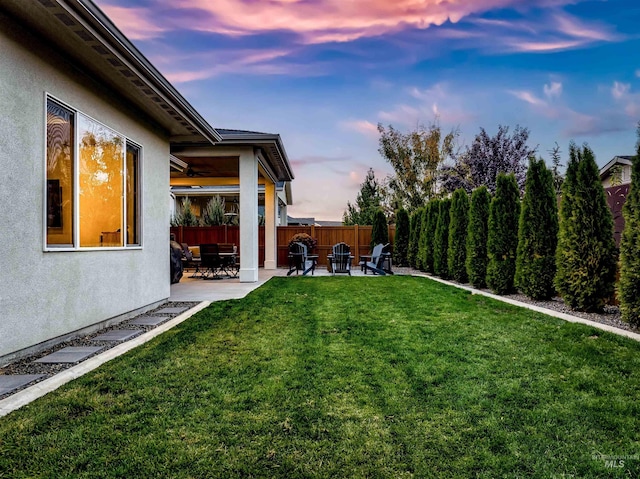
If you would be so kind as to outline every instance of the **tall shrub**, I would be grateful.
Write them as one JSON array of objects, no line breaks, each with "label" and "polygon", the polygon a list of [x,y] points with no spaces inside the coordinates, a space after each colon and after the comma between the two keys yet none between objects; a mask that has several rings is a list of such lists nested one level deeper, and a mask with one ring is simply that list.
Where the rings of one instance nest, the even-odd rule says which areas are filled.
[{"label": "tall shrub", "polygon": [[387,223],[386,218],[381,208],[375,211],[372,228],[371,246],[372,250],[374,246],[380,243],[385,244],[389,243],[388,232],[388,227]]},{"label": "tall shrub", "polygon": [[466,240],[468,227],[469,213],[469,199],[467,193],[463,188],[459,188],[453,193],[450,214],[450,219],[448,243],[448,268],[449,276],[454,280],[463,283],[467,281],[466,262]]},{"label": "tall shrub", "polygon": [[410,266],[417,269],[418,261],[418,254],[420,238],[422,226],[422,208],[418,208],[413,214],[414,219],[412,231],[413,238],[410,244]]},{"label": "tall shrub", "polygon": [[518,239],[518,227],[520,208],[519,189],[514,175],[501,173],[497,178],[495,195],[490,204],[488,241],[487,246],[489,261],[487,268],[487,285],[497,294],[507,294],[513,292],[516,263],[516,258]]},{"label": "tall shrub", "polygon": [[620,251],[620,279],[618,295],[623,320],[635,326],[640,326],[640,123],[638,129],[637,155],[632,161],[631,186],[623,210],[625,225],[621,240]]},{"label": "tall shrub", "polygon": [[439,212],[440,200],[431,200],[427,206],[428,210],[427,219],[426,233],[430,239],[426,244],[424,264],[425,270],[430,273],[434,273],[434,246],[436,230]]},{"label": "tall shrub", "polygon": [[612,216],[607,204],[598,169],[592,150],[586,144],[582,149],[570,144],[570,158],[562,191],[562,199],[560,209],[560,224],[556,257],[557,272],[555,282],[558,291],[564,300],[572,309],[591,312],[601,311],[606,301],[613,293],[616,270],[616,249],[613,237],[613,227]]},{"label": "tall shrub", "polygon": [[394,246],[394,263],[400,266],[407,266],[407,258],[409,239],[409,226],[410,228],[409,220],[409,216],[407,212],[403,207],[396,211],[396,228]]},{"label": "tall shrub", "polygon": [[191,208],[191,202],[189,197],[185,197],[182,201],[181,207],[177,210],[174,216],[171,221],[171,226],[198,226],[198,220]]},{"label": "tall shrub", "polygon": [[488,223],[491,198],[490,194],[486,186],[481,186],[473,191],[471,198],[467,239],[467,250],[466,265],[469,282],[476,288],[482,288],[486,287],[486,278],[488,259],[487,253]]},{"label": "tall shrub", "polygon": [[422,271],[426,271],[426,250],[431,239],[428,234],[427,228],[427,224],[429,207],[429,202],[428,204],[421,209],[422,213],[421,220],[421,229],[419,237],[419,242],[417,258],[416,263],[416,267]]},{"label": "tall shrub", "polygon": [[558,223],[557,201],[555,191],[553,174],[546,166],[542,159],[536,160],[533,156],[530,160],[525,185],[525,190],[520,217],[516,267],[516,285],[522,293],[533,299],[550,299],[555,293],[554,279],[555,273],[555,255],[557,243]]},{"label": "tall shrub", "polygon": [[203,219],[203,223],[208,226],[216,226],[225,224],[225,202],[224,198],[219,195],[214,195],[208,202],[204,210]]},{"label": "tall shrub", "polygon": [[447,198],[440,201],[438,212],[438,217],[434,240],[434,273],[443,278],[448,278],[448,243],[450,216],[451,199]]},{"label": "tall shrub", "polygon": [[416,230],[416,222],[417,212],[415,211],[410,214],[409,235],[409,240],[407,254],[407,261],[409,266],[413,267],[414,264],[414,260],[416,252],[414,248],[415,244],[416,233],[415,228]]}]

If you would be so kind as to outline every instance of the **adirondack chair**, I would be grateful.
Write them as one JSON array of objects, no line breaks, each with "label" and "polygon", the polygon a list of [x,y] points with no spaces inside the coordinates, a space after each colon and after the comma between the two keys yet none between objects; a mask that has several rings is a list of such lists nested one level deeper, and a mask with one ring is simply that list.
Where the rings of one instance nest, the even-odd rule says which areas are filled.
[{"label": "adirondack chair", "polygon": [[289,269],[287,276],[291,275],[295,271],[297,275],[299,271],[302,271],[304,276],[311,271],[312,275],[314,274],[317,256],[313,256],[308,254],[307,246],[304,243],[296,242],[289,246]]},{"label": "adirondack chair", "polygon": [[385,275],[388,274],[393,274],[390,269],[384,269],[384,264],[390,254],[385,252],[388,245],[384,245],[380,243],[376,245],[373,249],[372,254],[366,257],[371,259],[370,261],[364,260],[359,263],[361,267],[365,274],[367,273],[367,270],[371,270],[375,274]]},{"label": "adirondack chair", "polygon": [[327,257],[331,265],[331,269],[333,276],[337,273],[347,273],[351,276],[351,265],[353,257],[350,252],[350,246],[342,242],[333,246],[332,250],[332,254]]}]

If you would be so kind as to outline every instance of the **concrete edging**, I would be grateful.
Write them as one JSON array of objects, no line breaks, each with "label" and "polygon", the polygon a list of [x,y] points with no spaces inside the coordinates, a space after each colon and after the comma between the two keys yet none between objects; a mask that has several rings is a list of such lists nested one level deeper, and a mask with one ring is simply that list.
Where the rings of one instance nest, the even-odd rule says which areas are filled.
[{"label": "concrete edging", "polygon": [[155,328],[130,340],[117,345],[68,369],[62,371],[46,379],[12,395],[0,402],[0,418],[21,407],[73,380],[97,368],[103,364],[145,343],[176,326],[211,304],[211,300],[203,302]]},{"label": "concrete edging", "polygon": [[455,283],[432,276],[424,274],[414,274],[411,276],[426,278],[444,284],[468,291],[475,294],[484,296],[516,306],[522,307],[528,309],[571,322],[575,323],[579,323],[590,326],[621,336],[640,342],[640,334],[618,328],[597,322],[585,319],[565,313],[559,312],[508,298],[476,289],[472,287]]}]

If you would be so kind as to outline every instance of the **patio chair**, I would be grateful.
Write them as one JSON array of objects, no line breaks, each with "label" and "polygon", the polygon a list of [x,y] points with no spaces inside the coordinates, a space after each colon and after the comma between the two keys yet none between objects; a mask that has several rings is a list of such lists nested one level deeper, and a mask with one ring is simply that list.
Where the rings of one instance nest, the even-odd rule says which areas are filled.
[{"label": "patio chair", "polygon": [[315,268],[317,256],[308,255],[307,245],[299,242],[295,242],[289,246],[289,269],[287,276],[291,275],[295,271],[297,275],[300,270],[305,276],[310,270],[313,276]]},{"label": "patio chair", "polygon": [[384,275],[389,274],[393,274],[389,266],[388,268],[384,269],[384,263],[389,260],[390,254],[384,250],[389,246],[379,243],[373,249],[372,254],[365,257],[370,259],[370,261],[364,260],[359,263],[365,275],[369,269],[375,274]]},{"label": "patio chair", "polygon": [[339,273],[347,273],[351,276],[351,265],[353,257],[350,251],[350,246],[343,242],[333,245],[332,254],[328,256],[331,267],[332,275]]},{"label": "patio chair", "polygon": [[221,274],[223,271],[223,262],[219,253],[218,244],[202,244],[200,247],[202,275],[203,279],[222,279]]},{"label": "patio chair", "polygon": [[218,246],[222,262],[222,268],[228,276],[237,277],[239,272],[239,266],[237,254],[237,246],[232,243],[219,243]]}]

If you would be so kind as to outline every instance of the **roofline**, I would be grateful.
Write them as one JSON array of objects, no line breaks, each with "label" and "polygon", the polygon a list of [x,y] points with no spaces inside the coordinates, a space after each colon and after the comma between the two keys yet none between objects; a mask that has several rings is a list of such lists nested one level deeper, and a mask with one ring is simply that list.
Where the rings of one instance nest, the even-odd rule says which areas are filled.
[{"label": "roofline", "polygon": [[219,144],[222,145],[228,144],[235,145],[248,145],[255,146],[261,143],[271,143],[275,144],[279,154],[283,160],[283,164],[289,179],[283,181],[292,181],[295,177],[290,162],[280,135],[279,134],[259,133],[251,133],[240,133],[220,135],[222,139]]},{"label": "roofline", "polygon": [[[115,25],[100,8],[90,0],[56,0],[58,4],[72,10],[86,20],[93,20],[94,26],[99,26],[102,30],[98,39],[102,42],[115,49],[141,73],[161,95],[165,96],[179,108],[186,121],[190,122],[194,128],[208,140],[215,144],[223,139],[218,133],[189,103],[167,79],[158,71]],[[82,8],[74,8],[74,4]]]},{"label": "roofline", "polygon": [[605,164],[599,171],[600,178],[603,179],[610,168],[615,164],[632,165],[632,161],[626,158],[619,156],[614,156],[612,160]]}]

